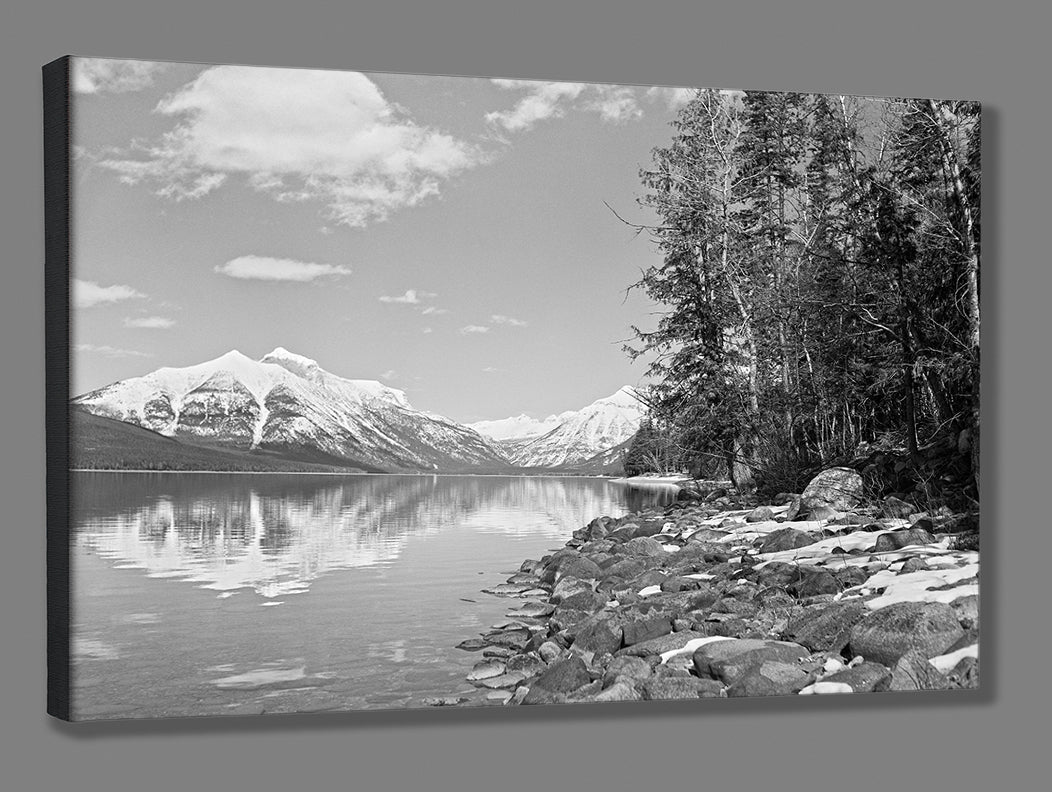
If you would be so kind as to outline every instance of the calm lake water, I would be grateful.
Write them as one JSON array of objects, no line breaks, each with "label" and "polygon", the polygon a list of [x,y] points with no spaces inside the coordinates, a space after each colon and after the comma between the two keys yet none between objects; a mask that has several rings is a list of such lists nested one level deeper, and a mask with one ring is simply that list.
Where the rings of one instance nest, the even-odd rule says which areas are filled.
[{"label": "calm lake water", "polygon": [[671,501],[672,488],[635,489],[597,479],[470,476],[293,476],[276,474],[94,473],[74,473],[73,592],[73,711],[80,718],[238,714],[419,706],[422,699],[471,689],[463,677],[480,655],[456,650],[453,645],[499,622],[518,602],[481,594],[479,589],[502,583],[526,557],[536,558],[561,546],[575,529],[602,513],[614,516]]}]

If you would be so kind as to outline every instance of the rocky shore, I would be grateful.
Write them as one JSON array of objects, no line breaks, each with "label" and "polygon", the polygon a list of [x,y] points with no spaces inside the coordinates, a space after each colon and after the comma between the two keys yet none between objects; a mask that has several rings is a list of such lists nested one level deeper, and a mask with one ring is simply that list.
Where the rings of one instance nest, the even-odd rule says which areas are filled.
[{"label": "rocky shore", "polygon": [[801,494],[781,494],[766,506],[703,482],[683,482],[678,500],[668,509],[646,511],[619,518],[599,517],[577,531],[563,549],[541,559],[523,561],[519,572],[486,593],[510,600],[507,620],[457,646],[481,656],[467,677],[473,692],[428,701],[433,705],[524,704],[820,694],[967,688],[978,687],[978,588],[979,560],[977,515],[924,510],[894,495],[878,503],[864,503],[861,477],[851,468],[834,468],[818,474]]}]

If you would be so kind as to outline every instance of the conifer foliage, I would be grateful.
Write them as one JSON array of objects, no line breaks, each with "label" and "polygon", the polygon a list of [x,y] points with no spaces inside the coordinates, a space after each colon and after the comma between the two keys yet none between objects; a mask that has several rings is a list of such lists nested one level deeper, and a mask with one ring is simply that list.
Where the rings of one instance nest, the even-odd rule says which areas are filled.
[{"label": "conifer foliage", "polygon": [[[626,352],[649,362],[650,446],[655,425],[687,466],[705,470],[718,460],[737,487],[792,485],[785,477],[858,454],[861,446],[897,449],[918,466],[924,449],[940,443],[963,450],[977,448],[979,408],[980,115],[976,103],[700,90],[677,114],[668,145],[654,149],[650,165],[641,171],[642,204],[655,212],[657,223],[644,226],[661,254],[636,283],[660,309],[654,327],[636,328]],[[975,478],[978,455],[968,463]]]}]

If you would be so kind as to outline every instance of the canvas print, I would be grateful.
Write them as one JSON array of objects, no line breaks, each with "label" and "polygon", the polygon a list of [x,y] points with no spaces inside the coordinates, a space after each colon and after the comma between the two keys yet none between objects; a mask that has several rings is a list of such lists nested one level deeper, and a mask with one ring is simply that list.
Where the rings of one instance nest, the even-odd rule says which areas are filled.
[{"label": "canvas print", "polygon": [[52,521],[51,680],[55,714],[77,720],[473,706],[757,697],[965,689],[978,687],[979,569],[980,106],[970,101],[412,75],[83,58],[54,64],[45,88],[69,98],[49,111],[49,202],[67,200],[69,218],[49,213],[49,300],[67,300],[68,361],[59,340],[48,349],[68,434],[65,468],[51,471]]}]

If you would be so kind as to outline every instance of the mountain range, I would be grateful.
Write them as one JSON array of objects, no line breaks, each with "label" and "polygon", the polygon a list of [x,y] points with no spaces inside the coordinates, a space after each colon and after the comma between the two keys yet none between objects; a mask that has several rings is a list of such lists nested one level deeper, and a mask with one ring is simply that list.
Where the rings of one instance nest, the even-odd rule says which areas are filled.
[{"label": "mountain range", "polygon": [[[242,469],[297,464],[372,471],[510,472],[522,468],[604,472],[619,462],[620,454],[611,452],[632,438],[643,412],[630,386],[580,409],[538,420],[524,416],[467,425],[412,407],[404,392],[373,380],[347,379],[324,370],[314,360],[279,347],[257,361],[235,350],[209,361],[184,368],[162,368],[141,377],[125,379],[74,398],[73,462],[75,467],[132,467],[192,469],[194,465],[213,464],[219,469]],[[202,462],[201,453],[212,454]]]}]

